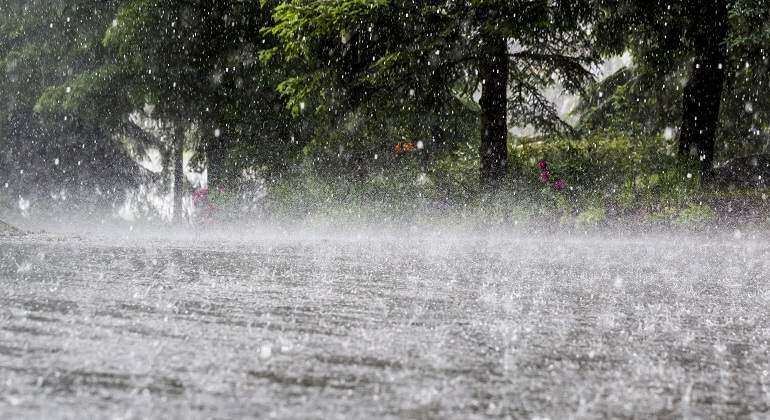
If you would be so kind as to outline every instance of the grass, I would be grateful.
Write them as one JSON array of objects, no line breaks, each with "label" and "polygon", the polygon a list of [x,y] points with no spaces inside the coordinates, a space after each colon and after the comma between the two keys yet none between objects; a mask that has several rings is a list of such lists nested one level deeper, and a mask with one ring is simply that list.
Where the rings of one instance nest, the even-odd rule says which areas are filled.
[{"label": "grass", "polygon": [[[449,221],[476,224],[535,224],[563,227],[585,228],[626,223],[698,228],[716,224],[736,223],[770,225],[767,199],[770,191],[754,189],[705,189],[700,187],[697,171],[678,162],[673,143],[662,138],[644,139],[618,137],[577,140],[551,139],[521,139],[510,147],[510,175],[505,185],[495,194],[481,193],[478,187],[478,157],[474,156],[472,147],[436,158],[423,174],[416,160],[402,160],[398,165],[371,170],[366,176],[345,174],[342,167],[337,172],[305,170],[269,183],[263,212],[271,217],[289,220],[365,221],[403,224],[421,221]],[[537,163],[546,160],[552,177],[547,185],[540,180]],[[565,179],[566,188],[558,192],[553,186],[553,179]]]}]

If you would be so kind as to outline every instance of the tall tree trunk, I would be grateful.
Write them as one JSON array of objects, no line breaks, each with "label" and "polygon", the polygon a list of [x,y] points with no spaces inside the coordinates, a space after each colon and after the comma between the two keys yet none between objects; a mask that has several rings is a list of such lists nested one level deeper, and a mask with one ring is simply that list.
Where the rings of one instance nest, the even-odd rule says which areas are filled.
[{"label": "tall tree trunk", "polygon": [[482,82],[482,89],[480,101],[481,113],[480,119],[481,125],[480,159],[480,178],[482,186],[494,188],[498,187],[506,174],[508,157],[507,150],[507,95],[508,73],[507,40],[499,35],[487,34],[482,35],[482,47],[479,71]]},{"label": "tall tree trunk", "polygon": [[184,164],[183,157],[185,134],[185,127],[180,121],[175,125],[174,132],[174,148],[173,152],[174,174],[174,187],[173,210],[173,220],[176,224],[182,221],[182,202],[184,186]]},{"label": "tall tree trunk", "polygon": [[726,47],[725,43],[728,31],[728,20],[726,0],[703,0],[694,2],[692,7],[695,57],[692,66],[690,78],[684,89],[682,115],[682,123],[679,141],[679,155],[687,159],[695,157],[701,161],[701,183],[708,183],[711,177],[715,152],[715,140],[719,123],[719,113],[725,77],[726,57]]},{"label": "tall tree trunk", "polygon": [[207,165],[207,170],[208,188],[212,191],[221,186],[224,176],[224,166],[227,149],[227,139],[225,133],[221,133],[218,137],[213,134],[210,135],[207,141],[205,150]]}]

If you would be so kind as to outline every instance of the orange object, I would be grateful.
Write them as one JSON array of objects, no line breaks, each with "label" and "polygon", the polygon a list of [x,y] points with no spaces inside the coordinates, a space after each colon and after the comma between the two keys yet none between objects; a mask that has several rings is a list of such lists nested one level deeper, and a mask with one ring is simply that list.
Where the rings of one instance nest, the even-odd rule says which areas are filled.
[{"label": "orange object", "polygon": [[394,152],[397,154],[401,154],[411,152],[415,150],[416,150],[416,144],[413,142],[402,142],[400,143],[396,143],[394,146]]}]

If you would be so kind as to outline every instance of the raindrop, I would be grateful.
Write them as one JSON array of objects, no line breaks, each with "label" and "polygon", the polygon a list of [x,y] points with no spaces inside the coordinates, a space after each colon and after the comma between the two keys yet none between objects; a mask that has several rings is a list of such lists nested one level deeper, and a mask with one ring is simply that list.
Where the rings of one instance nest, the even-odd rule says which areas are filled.
[{"label": "raindrop", "polygon": [[272,349],[270,345],[268,344],[263,344],[260,349],[259,356],[262,359],[267,359],[271,357],[272,355]]}]

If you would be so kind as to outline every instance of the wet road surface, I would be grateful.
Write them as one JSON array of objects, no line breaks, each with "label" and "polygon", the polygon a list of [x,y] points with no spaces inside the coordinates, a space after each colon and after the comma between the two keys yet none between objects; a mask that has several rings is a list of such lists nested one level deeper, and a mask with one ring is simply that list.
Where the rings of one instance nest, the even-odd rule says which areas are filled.
[{"label": "wet road surface", "polygon": [[0,239],[0,418],[403,418],[527,418],[720,417],[769,418],[770,408],[770,242],[726,237],[608,236],[425,236],[415,234],[373,238],[357,237],[218,240],[88,239],[42,235]]}]

